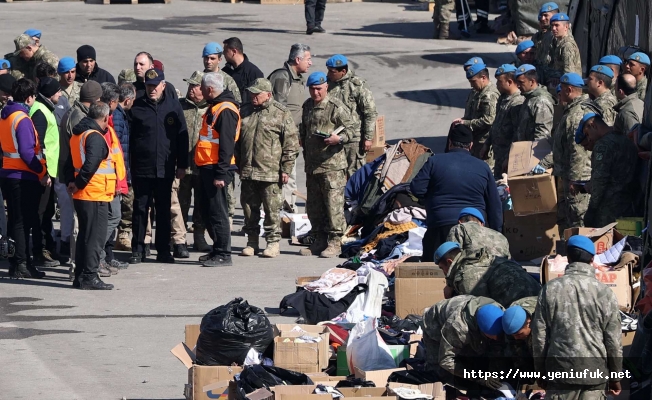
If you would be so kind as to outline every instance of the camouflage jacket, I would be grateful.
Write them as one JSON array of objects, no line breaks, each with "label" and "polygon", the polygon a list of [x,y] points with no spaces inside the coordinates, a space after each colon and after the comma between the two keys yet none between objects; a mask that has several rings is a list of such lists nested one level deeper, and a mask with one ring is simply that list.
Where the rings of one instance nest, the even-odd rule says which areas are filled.
[{"label": "camouflage jacket", "polygon": [[439,358],[439,350],[442,337],[442,328],[450,317],[460,315],[463,308],[467,305],[469,301],[476,298],[469,295],[460,295],[445,300],[439,301],[431,307],[426,310],[423,317],[423,342],[426,349],[426,361],[430,370],[434,370],[438,364]]},{"label": "camouflage jacket", "polygon": [[70,103],[74,103],[72,102],[77,101],[80,99],[80,91],[83,84],[79,82],[75,81],[72,81],[74,82],[65,89],[61,89],[62,96],[69,100]]},{"label": "camouflage jacket", "polygon": [[638,93],[634,93],[619,101],[614,107],[614,111],[617,112],[613,126],[614,132],[618,134],[627,135],[635,125],[641,123],[644,106],[644,102],[638,98]]},{"label": "camouflage jacket", "polygon": [[364,80],[354,75],[353,71],[348,71],[346,75],[340,80],[336,82],[329,82],[328,92],[331,97],[339,100],[347,106],[356,125],[355,135],[349,142],[359,142],[363,136],[365,140],[373,140],[375,129],[376,120],[378,115],[372,93],[369,89]]},{"label": "camouflage jacket", "polygon": [[[621,319],[615,294],[610,288],[597,280],[594,267],[584,263],[571,263],[566,268],[564,276],[552,280],[544,285],[538,298],[534,319],[531,324],[532,332],[533,353],[536,371],[545,374],[552,372],[573,371],[583,371],[587,368],[592,371],[600,370],[607,376],[612,372],[620,372],[622,368]],[[596,385],[605,383],[607,378],[560,378],[555,381],[561,384]]]},{"label": "camouflage jacket", "polygon": [[453,226],[445,240],[459,243],[462,250],[477,251],[484,248],[489,255],[510,258],[509,245],[507,238],[500,233],[492,229],[480,225],[474,222],[467,222]]},{"label": "camouflage jacket", "polygon": [[515,301],[526,297],[537,296],[541,288],[540,283],[533,277],[519,264],[513,261],[503,257],[493,257],[489,267],[469,294],[476,296],[482,296],[491,298],[503,306],[508,307]]},{"label": "camouflage jacket", "polygon": [[593,99],[594,104],[598,106],[602,111],[603,120],[610,126],[613,126],[616,115],[616,111],[612,108],[616,105],[617,101],[616,97],[609,91],[607,90],[599,96]]},{"label": "camouflage jacket", "polygon": [[[306,100],[303,106],[302,122],[299,133],[305,162],[305,173],[310,174],[319,174],[347,169],[347,162],[342,145],[348,143],[354,135],[355,124],[347,107],[342,102],[327,95],[318,105],[311,99]],[[345,127],[338,135],[342,138],[342,144],[331,146],[324,143],[324,138],[315,134],[316,132],[331,133],[339,127]]]},{"label": "camouflage jacket", "polygon": [[181,98],[179,100],[182,107],[188,130],[188,135],[189,143],[188,147],[189,153],[188,157],[189,157],[187,173],[192,173],[197,174],[199,173],[194,160],[194,156],[196,149],[196,145],[198,141],[199,135],[203,122],[203,117],[208,108],[208,104],[204,100],[198,104],[187,98]]},{"label": "camouflage jacket", "polygon": [[[553,47],[553,43],[554,37],[550,30],[544,31],[538,30],[533,36],[531,40],[535,43],[535,58],[538,71],[538,67],[546,68],[550,63],[551,59],[551,52]],[[544,83],[541,80],[540,83]]]},{"label": "camouflage jacket", "polygon": [[540,85],[536,89],[522,94],[525,100],[520,110],[519,120],[517,127],[516,141],[532,141],[544,139],[550,139],[553,127],[554,105],[555,101],[546,88]]},{"label": "camouflage jacket", "polygon": [[644,76],[641,80],[637,82],[636,89],[636,93],[637,93],[640,100],[645,101],[646,94],[646,90],[648,85],[648,81],[646,77]]},{"label": "camouflage jacket", "polygon": [[292,119],[290,111],[277,101],[271,99],[259,107],[247,106],[243,111],[243,116],[241,134],[235,149],[236,160],[240,173],[240,178],[244,180],[252,180],[268,182],[279,182],[281,173],[291,174],[299,151],[298,131]]},{"label": "camouflage jacket", "polygon": [[462,123],[473,130],[474,141],[474,145],[484,144],[489,134],[489,131],[494,121],[496,114],[496,109],[498,100],[500,94],[493,83],[489,83],[486,87],[477,93],[473,98],[467,108]]},{"label": "camouflage jacket", "polygon": [[562,38],[554,40],[554,46],[551,53],[551,60],[550,67],[546,72],[546,79],[550,80],[554,78],[558,79],[564,74],[572,72],[582,75],[582,68],[580,55],[578,47],[572,35],[569,33],[568,35]]},{"label": "camouflage jacket", "polygon": [[[557,176],[567,181],[586,181],[590,180],[591,174],[591,152],[584,149],[582,146],[575,143],[575,134],[578,126],[586,111],[588,99],[588,95],[581,95],[572,100],[569,104],[566,105],[561,119],[553,136],[553,150],[552,154],[553,170],[553,175]],[[542,165],[547,168],[547,165]]]},{"label": "camouflage jacket", "polygon": [[487,142],[493,146],[495,160],[503,160],[508,157],[510,147],[516,136],[515,134],[517,130],[519,122],[519,117],[521,106],[524,101],[524,97],[518,92],[511,95],[501,95],[498,101],[496,116],[494,122],[490,128],[489,135]]},{"label": "camouflage jacket", "polygon": [[587,211],[584,218],[585,226],[600,227],[615,222],[617,218],[630,215],[633,210],[634,195],[637,191],[638,183],[635,172],[638,159],[637,154],[638,150],[635,144],[625,136],[613,132],[596,141],[591,157],[591,195]]},{"label": "camouflage jacket", "polygon": [[464,250],[455,257],[446,277],[447,286],[453,288],[455,294],[472,294],[472,292],[486,272],[491,264],[493,257],[486,251],[483,249],[474,251]]},{"label": "camouflage jacket", "polygon": [[11,73],[17,80],[24,77],[28,79],[35,80],[35,70],[37,65],[42,62],[46,62],[56,69],[58,66],[59,59],[55,54],[48,50],[42,45],[41,45],[30,60],[26,61],[18,56],[12,56],[10,60],[12,67]]},{"label": "camouflage jacket", "polygon": [[[524,340],[517,340],[511,335],[505,335],[506,346],[505,349],[505,355],[515,367],[525,371],[534,371],[534,364],[532,346],[532,336],[531,334]],[[538,295],[521,298],[511,303],[509,307],[516,306],[520,306],[526,311],[528,318],[533,319],[538,298]]]},{"label": "camouflage jacket", "polygon": [[283,67],[272,72],[268,78],[272,85],[274,99],[287,107],[290,111],[295,125],[298,126],[301,122],[302,110],[302,106],[306,99],[308,90],[305,85],[305,78],[302,74],[297,74],[292,67],[286,62]]}]

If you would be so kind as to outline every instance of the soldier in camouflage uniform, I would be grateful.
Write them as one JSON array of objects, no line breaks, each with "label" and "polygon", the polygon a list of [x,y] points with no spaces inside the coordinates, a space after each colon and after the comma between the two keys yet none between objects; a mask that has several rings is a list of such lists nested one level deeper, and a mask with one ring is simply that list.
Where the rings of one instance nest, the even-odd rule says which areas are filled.
[{"label": "soldier in camouflage uniform", "polygon": [[611,88],[611,93],[617,97],[616,94],[615,83],[617,79],[620,74],[621,66],[623,64],[622,59],[615,55],[607,55],[600,58],[598,64],[609,67],[612,70],[614,77],[613,81],[614,83]]},{"label": "soldier in camouflage uniform", "polygon": [[[487,68],[484,63],[475,63],[466,71],[466,75],[472,87],[477,93],[467,106],[464,117],[453,120],[453,125],[462,124],[470,128],[473,132],[473,145],[471,151],[474,156],[479,158],[485,142],[489,135],[489,131],[495,119],[497,103],[500,94],[494,85],[490,81]],[[492,170],[494,163],[492,154],[486,154],[486,162]]]},{"label": "soldier in camouflage uniform", "polygon": [[650,68],[650,57],[646,54],[641,52],[637,52],[630,55],[625,63],[624,72],[631,74],[636,78],[637,84],[637,93],[640,100],[645,101],[646,92],[648,84],[648,81],[646,76]]},{"label": "soldier in camouflage uniform", "polygon": [[[552,380],[539,380],[539,386],[546,390],[546,398],[565,400],[596,400],[605,398],[605,387],[610,374],[622,371],[621,321],[616,295],[610,288],[596,279],[595,270],[591,264],[595,250],[593,242],[588,238],[578,235],[570,238],[567,244],[568,262],[564,276],[552,280],[544,285],[538,298],[535,315],[531,324],[534,362],[536,372],[543,374],[585,370],[602,372],[602,378],[592,378],[590,374],[583,377],[562,377]],[[619,379],[610,379],[607,384],[612,395],[618,395],[621,389]]]},{"label": "soldier in camouflage uniform", "polygon": [[619,101],[614,107],[614,110],[617,114],[613,126],[614,132],[618,134],[627,135],[631,132],[635,125],[639,124],[642,120],[644,107],[644,102],[638,98],[636,90],[636,79],[630,74],[625,73],[619,75],[616,81],[616,96]]},{"label": "soldier in camouflage uniform", "polygon": [[[306,101],[303,106],[302,123],[300,129],[300,142],[302,146],[305,163],[307,194],[306,211],[312,226],[311,231],[315,237],[315,242],[307,249],[302,249],[300,254],[306,256],[318,254],[322,257],[337,257],[341,251],[341,241],[346,225],[344,214],[344,188],[346,184],[346,160],[342,144],[348,143],[355,133],[355,124],[347,107],[340,101],[327,95],[327,76],[321,72],[315,72],[310,75],[307,81],[311,98]],[[337,129],[343,128],[338,134],[332,133]]]},{"label": "soldier in camouflage uniform", "polygon": [[507,238],[500,233],[492,229],[484,227],[485,223],[484,217],[480,211],[474,208],[465,208],[460,212],[459,219],[459,224],[452,227],[446,239],[447,242],[457,242],[462,250],[477,251],[483,248],[487,250],[489,255],[510,258],[509,245]]},{"label": "soldier in camouflage uniform", "polygon": [[201,92],[201,80],[204,73],[196,70],[188,79],[183,80],[188,83],[188,90],[185,98],[181,98],[180,101],[188,129],[189,149],[189,159],[186,174],[180,181],[178,191],[178,197],[184,224],[188,222],[188,216],[192,198],[192,194],[194,191],[194,205],[192,218],[193,228],[193,246],[196,251],[206,252],[211,250],[205,238],[206,229],[202,218],[200,200],[203,195],[203,191],[199,175],[199,171],[195,164],[194,157],[196,147],[202,125],[203,117],[208,108],[208,105]]},{"label": "soldier in camouflage uniform", "polygon": [[503,344],[499,340],[502,329],[500,318],[502,307],[491,299],[484,297],[477,297],[469,295],[461,295],[450,299],[442,300],[426,310],[423,317],[423,340],[426,351],[426,362],[428,370],[434,370],[440,381],[462,390],[478,391],[496,389],[501,385],[500,380],[489,378],[470,378],[464,375],[464,371],[477,370],[488,371],[490,362],[488,355],[494,346]]},{"label": "soldier in camouflage uniform", "polygon": [[[202,53],[204,68],[204,73],[213,72],[217,73],[223,77],[225,90],[231,91],[236,101],[240,104],[242,103],[242,97],[238,87],[234,79],[219,68],[223,57],[223,47],[219,44],[215,42],[209,42],[203,49]],[[233,229],[233,217],[235,213],[236,197],[234,193],[235,191],[235,178],[228,187],[227,195],[229,219],[232,231]]]},{"label": "soldier in camouflage uniform", "polygon": [[516,85],[514,72],[517,71],[515,67],[509,64],[505,64],[497,69],[495,76],[497,80],[496,86],[501,95],[498,100],[497,110],[495,119],[490,129],[488,138],[484,145],[480,155],[483,159],[488,152],[490,148],[493,149],[494,161],[494,178],[501,179],[504,168],[509,157],[509,153],[510,147],[515,138],[515,133],[518,127],[520,109],[524,99]]},{"label": "soldier in camouflage uniform", "polygon": [[434,30],[433,39],[440,39],[445,40],[449,38],[449,24],[451,13],[455,11],[455,0],[443,0],[436,2],[432,17],[434,24]]},{"label": "soldier in camouflage uniform", "polygon": [[[505,311],[502,322],[506,341],[505,352],[505,356],[511,365],[523,371],[534,371],[534,363],[532,345],[531,325],[535,312],[538,296],[538,292],[537,295],[522,298],[513,302]],[[533,383],[534,379],[526,381],[521,380],[515,384]]]},{"label": "soldier in camouflage uniform", "polygon": [[244,256],[253,256],[259,252],[260,216],[261,204],[265,213],[264,228],[267,245],[261,256],[271,258],[280,255],[280,211],[283,205],[282,185],[287,182],[292,171],[299,150],[298,131],[288,109],[272,98],[272,86],[269,80],[259,77],[248,89],[252,103],[246,106],[242,113],[243,117],[241,135],[236,145],[236,161],[242,183],[240,200],[243,208],[245,223],[243,230],[248,236],[247,245],[240,254]]},{"label": "soldier in camouflage uniform", "polygon": [[345,56],[337,54],[327,60],[326,64],[328,71],[329,88],[328,92],[330,97],[338,99],[348,107],[355,124],[354,136],[349,143],[344,145],[344,149],[347,160],[347,179],[351,177],[356,171],[364,165],[366,152],[370,150],[375,133],[377,114],[374,98],[365,81],[361,78],[355,75],[348,65],[348,61]]},{"label": "soldier in camouflage uniform", "polygon": [[533,65],[524,65],[519,67],[515,74],[517,83],[525,100],[520,109],[519,120],[517,124],[515,141],[527,141],[550,140],[553,127],[553,120],[555,100],[545,87],[539,84],[537,71]]},{"label": "soldier in camouflage uniform", "polygon": [[35,80],[35,68],[39,63],[44,62],[49,64],[56,69],[58,66],[59,59],[56,55],[48,50],[42,45],[38,45],[31,37],[26,34],[22,34],[14,40],[16,51],[5,56],[10,61],[12,69],[11,73],[16,79],[25,78]]},{"label": "soldier in camouflage uniform", "polygon": [[562,75],[572,72],[581,75],[582,71],[581,59],[578,47],[572,35],[570,28],[570,24],[568,15],[564,13],[559,13],[551,16],[551,30],[555,39],[551,54],[551,61],[545,74],[548,86],[552,88],[556,87]]},{"label": "soldier in camouflage uniform", "polygon": [[118,84],[121,85],[124,83],[134,83],[137,81],[137,77],[133,69],[122,69],[118,76]]},{"label": "soldier in camouflage uniform", "polygon": [[540,77],[539,81],[542,85],[545,81],[545,77],[544,73],[551,61],[551,55],[553,48],[554,37],[550,28],[550,20],[552,16],[559,12],[559,6],[554,2],[547,2],[541,8],[538,15],[539,25],[539,30],[533,35],[532,40],[534,44],[535,52],[535,64]]},{"label": "soldier in camouflage uniform", "polygon": [[76,61],[71,57],[63,57],[58,64],[57,71],[59,75],[59,83],[61,87],[61,93],[71,104],[75,101],[79,100],[80,91],[83,84],[75,80],[76,74]]},{"label": "soldier in camouflage uniform", "polygon": [[593,100],[593,102],[602,112],[603,121],[607,123],[610,127],[614,124],[616,113],[613,108],[617,102],[616,98],[611,92],[611,88],[614,82],[614,77],[613,72],[608,66],[596,65],[591,68],[587,81],[587,89],[589,95]]},{"label": "soldier in camouflage uniform", "polygon": [[620,217],[633,215],[634,209],[633,205],[638,189],[638,183],[635,177],[638,150],[635,144],[625,136],[615,133],[600,116],[593,113],[587,113],[583,118],[576,132],[575,142],[582,145],[587,151],[591,151],[591,174],[590,189],[591,197],[585,217],[585,225],[592,227],[601,227],[616,221]]},{"label": "soldier in camouflage uniform", "polygon": [[558,178],[557,187],[557,215],[559,231],[562,235],[567,228],[584,226],[584,215],[588,207],[590,195],[586,193],[581,193],[577,184],[589,181],[591,176],[591,153],[575,143],[575,134],[580,122],[584,115],[591,107],[588,96],[583,94],[584,80],[578,75],[571,72],[562,76],[561,83],[560,101],[566,104],[563,114],[553,137],[553,149],[552,154],[545,157],[538,165],[546,169],[553,167],[553,175]]}]

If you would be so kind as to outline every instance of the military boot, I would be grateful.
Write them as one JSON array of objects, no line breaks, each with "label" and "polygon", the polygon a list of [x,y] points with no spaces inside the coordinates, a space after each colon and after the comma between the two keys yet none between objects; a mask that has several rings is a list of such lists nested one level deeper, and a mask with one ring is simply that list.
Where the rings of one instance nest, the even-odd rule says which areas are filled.
[{"label": "military boot", "polygon": [[247,245],[241,252],[240,255],[243,256],[253,256],[259,253],[259,237],[257,236],[253,237],[251,234],[248,238]]},{"label": "military boot", "polygon": [[206,242],[205,235],[205,229],[195,228],[195,230],[193,233],[193,243],[194,241],[193,247],[195,251],[202,252],[208,252],[212,250],[212,247]]},{"label": "military boot", "polygon": [[118,239],[116,242],[114,246],[114,250],[119,251],[132,251],[131,242],[131,241],[129,237],[129,233],[120,231],[118,235]]},{"label": "military boot", "polygon": [[317,236],[312,244],[308,248],[300,249],[300,255],[305,256],[319,255],[323,251],[327,248],[328,245],[326,239],[320,236]]},{"label": "military boot", "polygon": [[331,258],[338,257],[341,253],[341,241],[338,239],[334,240],[329,241],[326,249],[321,252],[319,256],[322,258]]},{"label": "military boot", "polygon": [[274,242],[272,243],[268,243],[266,249],[263,251],[262,256],[266,258],[273,258],[277,257],[280,253],[280,247],[279,242]]}]

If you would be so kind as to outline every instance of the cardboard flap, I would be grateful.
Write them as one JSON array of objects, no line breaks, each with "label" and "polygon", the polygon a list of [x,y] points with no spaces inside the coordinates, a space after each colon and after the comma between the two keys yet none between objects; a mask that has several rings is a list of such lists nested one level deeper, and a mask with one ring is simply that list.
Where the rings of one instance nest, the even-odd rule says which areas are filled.
[{"label": "cardboard flap", "polygon": [[185,343],[178,343],[174,348],[170,350],[172,354],[180,360],[186,367],[188,369],[192,368],[193,365],[196,360],[196,356]]},{"label": "cardboard flap", "polygon": [[355,367],[355,377],[374,382],[377,387],[386,387],[389,376],[394,372],[401,371],[405,371],[405,368],[390,369],[371,371],[365,371],[358,369],[360,368]]},{"label": "cardboard flap", "polygon": [[433,396],[433,399],[445,399],[445,392],[443,386],[440,382],[436,383],[417,385],[404,384],[392,382],[388,384],[390,394],[391,393],[394,393],[392,389],[402,387],[418,390],[423,394],[425,394]]},{"label": "cardboard flap", "polygon": [[433,262],[426,262],[422,263],[402,263],[397,266],[395,270],[395,278],[444,278],[445,274],[438,265]]},{"label": "cardboard flap", "polygon": [[185,340],[184,342],[191,350],[195,348],[200,332],[200,325],[197,324],[185,325]]},{"label": "cardboard flap", "polygon": [[223,388],[227,388],[229,385],[230,380],[225,380],[227,381],[220,381],[216,382],[203,386],[202,390],[203,392],[207,392],[216,389]]},{"label": "cardboard flap", "polygon": [[581,228],[581,231],[578,232],[576,228],[569,228],[564,231],[564,239],[567,240],[572,236],[576,234],[581,234],[584,236],[591,238],[603,236],[617,225],[617,222],[615,222],[601,228]]},{"label": "cardboard flap", "polygon": [[260,388],[262,389],[258,389],[253,392],[249,394],[247,394],[247,398],[250,400],[263,400],[273,398],[273,393],[264,388]]},{"label": "cardboard flap", "polygon": [[510,177],[527,174],[547,155],[552,151],[550,144],[547,140],[542,140],[538,141],[528,141],[514,142],[511,146],[509,154],[508,175]]},{"label": "cardboard flap", "polygon": [[351,397],[379,397],[384,396],[388,393],[385,387],[355,387],[351,388],[337,388],[346,398]]}]

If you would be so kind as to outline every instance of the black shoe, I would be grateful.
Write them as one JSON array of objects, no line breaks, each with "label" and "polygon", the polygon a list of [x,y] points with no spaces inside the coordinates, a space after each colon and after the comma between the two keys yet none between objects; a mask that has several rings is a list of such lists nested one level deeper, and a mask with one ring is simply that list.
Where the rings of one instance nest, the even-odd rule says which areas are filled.
[{"label": "black shoe", "polygon": [[19,279],[28,278],[32,278],[31,274],[27,268],[27,264],[25,263],[21,263],[13,267],[10,267],[10,278]]},{"label": "black shoe", "polygon": [[60,248],[58,260],[61,264],[68,264],[70,260],[71,256],[70,242],[66,242],[62,241],[60,244]]},{"label": "black shoe", "polygon": [[306,34],[308,35],[312,35],[313,33],[317,32],[317,28],[313,26],[313,27],[308,26],[307,29]]},{"label": "black shoe", "polygon": [[487,24],[482,24],[477,28],[476,33],[481,34],[494,34],[495,32],[494,30],[490,28]]},{"label": "black shoe", "polygon": [[171,264],[175,263],[175,259],[174,258],[171,254],[167,253],[161,253],[156,256],[156,261],[160,263],[167,263]]},{"label": "black shoe", "polygon": [[151,246],[150,244],[146,244],[144,245],[143,262],[144,262],[146,257],[151,257]]},{"label": "black shoe", "polygon": [[174,257],[179,258],[189,258],[189,253],[186,245],[184,244],[178,244],[174,245],[174,251],[173,253]]},{"label": "black shoe", "polygon": [[314,29],[314,33],[326,33],[326,31],[325,29],[320,26],[322,25],[317,25]]},{"label": "black shoe", "polygon": [[144,258],[142,254],[138,252],[133,252],[132,255],[129,260],[129,264],[138,264],[144,261]]},{"label": "black shoe", "polygon": [[219,256],[214,256],[203,262],[202,266],[205,267],[222,267],[233,266],[231,257],[227,257],[221,256],[217,255]]},{"label": "black shoe", "polygon": [[75,288],[79,289],[81,286],[78,279],[74,279],[76,280],[73,280],[72,287]]},{"label": "black shoe", "polygon": [[199,261],[202,262],[206,261],[213,257],[213,253],[211,252],[208,253],[203,255],[199,257]]},{"label": "black shoe", "polygon": [[33,261],[35,265],[47,267],[55,267],[60,265],[60,262],[57,260],[55,260],[51,253],[48,250],[44,249],[39,252],[35,252],[33,257]]},{"label": "black shoe", "polygon": [[119,270],[127,269],[129,267],[129,263],[121,262],[116,259],[114,259],[110,261],[109,266],[110,266]]},{"label": "black shoe", "polygon": [[114,287],[114,285],[105,283],[96,275],[91,278],[86,278],[80,277],[79,282],[79,289],[84,290],[112,290]]}]

